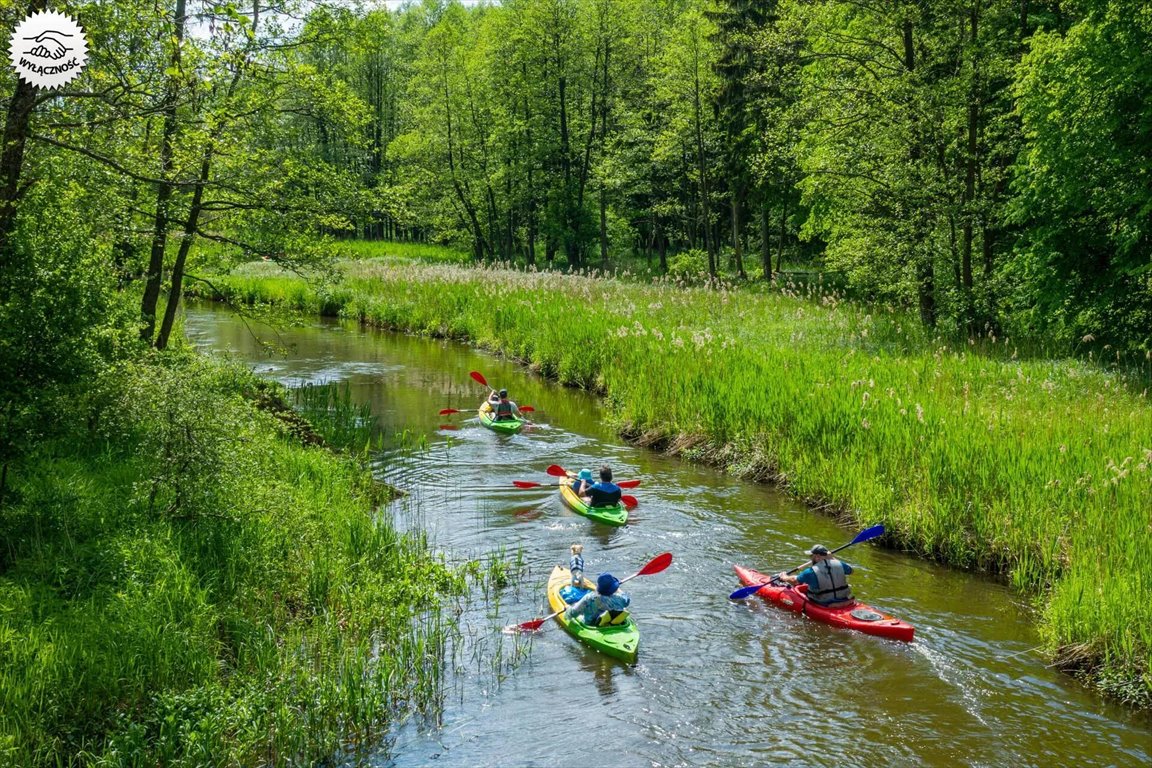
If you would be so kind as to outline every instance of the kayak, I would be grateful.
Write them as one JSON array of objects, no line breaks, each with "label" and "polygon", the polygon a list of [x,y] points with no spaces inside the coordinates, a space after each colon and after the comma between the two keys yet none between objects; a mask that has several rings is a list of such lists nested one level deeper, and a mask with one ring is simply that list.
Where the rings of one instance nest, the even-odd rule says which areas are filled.
[{"label": "kayak", "polygon": [[[784,609],[803,614],[815,620],[872,635],[908,642],[913,641],[914,627],[906,622],[857,601],[842,607],[824,607],[816,604],[806,598],[807,585],[767,585],[755,593]],[[771,576],[740,566],[733,566],[738,577],[746,586],[768,582]]]},{"label": "kayak", "polygon": [[628,519],[628,511],[622,502],[610,507],[593,507],[584,502],[571,488],[571,482],[565,481],[560,485],[560,494],[565,505],[579,514],[601,523],[614,526],[622,526],[626,524]]},{"label": "kayak", "polygon": [[524,421],[520,419],[516,419],[500,421],[496,421],[493,415],[490,407],[486,403],[480,407],[478,412],[481,423],[485,426],[498,433],[505,434],[514,434],[519,432],[523,428]]},{"label": "kayak", "polygon": [[[634,620],[629,616],[624,624],[608,627],[590,627],[578,618],[569,620],[562,610],[567,604],[560,595],[560,590],[571,583],[571,575],[569,569],[556,565],[551,574],[547,589],[549,603],[553,612],[558,611],[556,619],[567,632],[594,649],[609,656],[634,664],[637,659],[639,640],[639,630]],[[593,590],[595,586],[585,577],[584,584],[586,589]]]}]

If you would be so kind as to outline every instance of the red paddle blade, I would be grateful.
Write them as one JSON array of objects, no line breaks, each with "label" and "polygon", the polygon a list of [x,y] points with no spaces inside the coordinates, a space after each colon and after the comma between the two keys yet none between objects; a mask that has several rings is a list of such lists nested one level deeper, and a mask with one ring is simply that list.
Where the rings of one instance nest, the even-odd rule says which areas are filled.
[{"label": "red paddle blade", "polygon": [[474,380],[486,387],[489,386],[487,381],[481,373],[477,371],[471,371],[469,375]]},{"label": "red paddle blade", "polygon": [[535,408],[529,405],[525,405],[523,406],[517,406],[521,412],[535,412]]},{"label": "red paddle blade", "polygon": [[538,631],[546,619],[540,618],[516,625],[520,631]]},{"label": "red paddle blade", "polygon": [[439,415],[449,415],[458,413],[462,412],[457,409],[450,408],[446,408],[439,411]]},{"label": "red paddle blade", "polygon": [[528,481],[521,481],[517,480],[513,481],[513,485],[518,488],[525,489],[543,487],[541,483],[539,483]]},{"label": "red paddle blade", "polygon": [[627,495],[622,495],[621,500],[626,508],[630,510],[638,506],[638,501],[635,496]]},{"label": "red paddle blade", "polygon": [[665,552],[649,561],[641,570],[637,572],[637,575],[651,575],[662,571],[668,568],[672,561],[673,557],[671,552]]},{"label": "red paddle blade", "polygon": [[620,487],[630,489],[638,487],[641,483],[641,480],[628,480],[626,481],[622,481],[616,484]]},{"label": "red paddle blade", "polygon": [[556,477],[567,477],[568,475],[567,470],[560,466],[552,463],[546,470],[548,475]]}]

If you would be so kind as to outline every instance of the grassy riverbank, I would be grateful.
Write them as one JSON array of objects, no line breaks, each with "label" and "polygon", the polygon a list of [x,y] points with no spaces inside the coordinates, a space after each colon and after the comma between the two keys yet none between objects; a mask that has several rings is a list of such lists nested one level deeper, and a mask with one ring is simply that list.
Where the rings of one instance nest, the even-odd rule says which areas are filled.
[{"label": "grassy riverbank", "polygon": [[217,283],[237,302],[274,304],[300,312],[342,314],[379,326],[468,339],[525,361],[549,377],[605,392],[623,429],[644,443],[688,451],[746,475],[780,480],[796,493],[853,518],[857,524],[886,523],[894,543],[958,565],[1004,572],[1020,590],[1037,597],[1049,646],[1065,666],[1091,671],[1099,684],[1122,698],[1147,704],[1152,690],[1152,540],[1147,511],[1152,508],[1152,404],[1123,377],[1078,360],[1018,359],[1012,339],[986,339],[957,349],[926,337],[918,325],[899,313],[874,312],[827,297],[646,286],[616,280],[443,266],[347,263],[341,284],[322,288],[266,270],[223,278]]},{"label": "grassy riverbank", "polygon": [[431,705],[442,695],[439,663],[448,630],[439,617],[437,594],[459,590],[462,580],[436,561],[420,538],[400,534],[375,509],[387,494],[356,461],[320,447],[304,447],[282,422],[254,405],[269,389],[242,368],[171,353],[150,360],[118,364],[93,381],[87,397],[69,403],[58,418],[76,426],[10,467],[0,524],[0,759],[4,765],[296,765],[326,760],[349,744],[374,747],[390,720]]}]

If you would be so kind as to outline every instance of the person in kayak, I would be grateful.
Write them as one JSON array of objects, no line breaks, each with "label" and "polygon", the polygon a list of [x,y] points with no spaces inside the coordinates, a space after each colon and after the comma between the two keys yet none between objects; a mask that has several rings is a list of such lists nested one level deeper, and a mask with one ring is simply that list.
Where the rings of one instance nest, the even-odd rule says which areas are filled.
[{"label": "person in kayak", "polygon": [[579,495],[582,495],[582,491],[584,487],[584,482],[590,486],[594,483],[594,479],[592,471],[588,469],[582,469],[572,480],[571,489]]},{"label": "person in kayak", "polygon": [[571,573],[571,586],[578,588],[583,588],[584,566],[584,560],[582,555],[583,547],[580,543],[571,545],[571,556],[569,564],[569,569]]},{"label": "person in kayak", "polygon": [[612,471],[609,466],[605,465],[600,468],[600,481],[595,484],[590,484],[586,481],[582,481],[579,494],[590,507],[612,507],[620,503],[622,495],[622,489],[612,481]]},{"label": "person in kayak", "polygon": [[579,601],[569,607],[566,612],[566,617],[570,620],[579,615],[580,620],[587,626],[611,626],[625,623],[627,619],[627,609],[630,603],[630,597],[619,590],[620,581],[609,573],[603,573],[598,577],[596,590],[587,592]]},{"label": "person in kayak", "polygon": [[846,577],[854,572],[850,565],[833,557],[825,545],[816,545],[809,552],[812,565],[793,576],[782,572],[775,579],[791,584],[808,584],[806,596],[812,602],[825,607],[842,607],[855,602]]},{"label": "person in kayak", "polygon": [[501,389],[498,394],[494,392],[495,398],[490,397],[489,404],[494,416],[494,421],[507,421],[517,419],[526,420],[519,410],[517,404],[509,399],[507,389]]}]

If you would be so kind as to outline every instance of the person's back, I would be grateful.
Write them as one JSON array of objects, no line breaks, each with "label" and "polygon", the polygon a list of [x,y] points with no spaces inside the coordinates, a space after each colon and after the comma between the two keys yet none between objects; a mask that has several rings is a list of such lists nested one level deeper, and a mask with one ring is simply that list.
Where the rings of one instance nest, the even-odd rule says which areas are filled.
[{"label": "person's back", "polygon": [[598,578],[596,591],[589,592],[576,603],[567,609],[567,616],[571,618],[578,613],[580,621],[589,626],[609,626],[622,623],[627,619],[626,610],[631,603],[628,595],[618,590],[620,582],[610,574],[604,573]]},{"label": "person's back", "polygon": [[600,469],[600,482],[585,488],[585,492],[591,507],[611,507],[620,503],[622,496],[622,489],[612,481],[612,473],[609,467],[605,466]]},{"label": "person's back", "polygon": [[808,588],[805,595],[809,601],[821,606],[839,606],[852,604],[855,600],[845,577],[853,572],[852,566],[833,557],[827,547],[816,544],[809,552],[811,564],[795,576],[785,573],[778,574],[772,579],[791,584],[805,584]]},{"label": "person's back", "polygon": [[797,582],[809,585],[805,596],[814,603],[824,606],[853,601],[854,599],[846,577],[854,571],[850,565],[834,558],[829,557],[818,561],[797,575]]},{"label": "person's back", "polygon": [[497,402],[493,403],[492,408],[495,421],[505,421],[515,419],[516,404],[508,398],[507,390],[501,390],[499,394],[499,398]]}]

